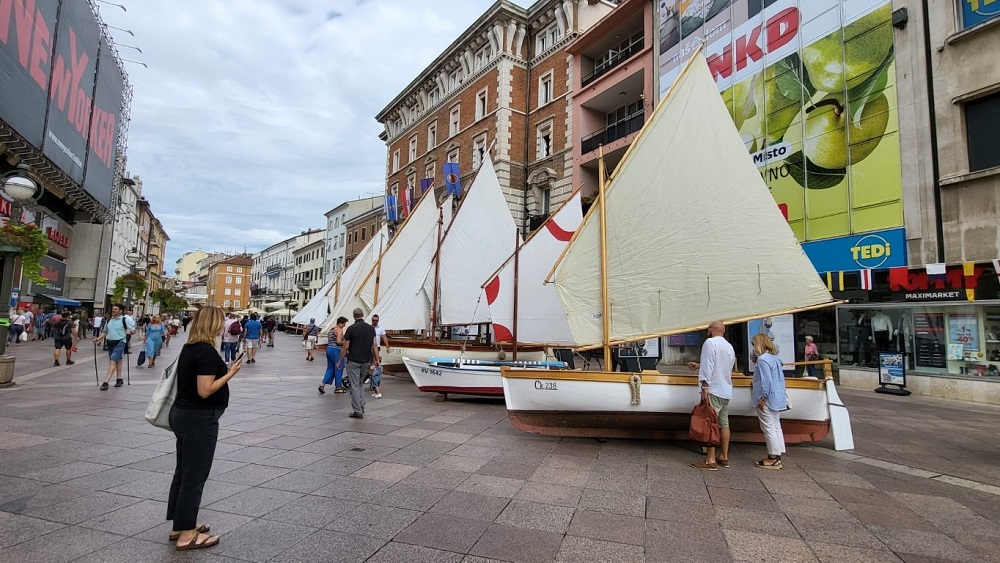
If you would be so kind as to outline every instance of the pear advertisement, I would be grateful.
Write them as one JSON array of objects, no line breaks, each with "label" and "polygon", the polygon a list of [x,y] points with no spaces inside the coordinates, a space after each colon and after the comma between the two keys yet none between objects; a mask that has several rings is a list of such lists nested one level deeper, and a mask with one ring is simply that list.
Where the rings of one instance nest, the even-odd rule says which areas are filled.
[{"label": "pear advertisement", "polygon": [[889,1],[837,0],[775,0],[698,1],[660,2],[660,91],[663,96],[686,60],[701,45],[723,98],[746,145],[776,201],[801,241],[817,240],[902,226],[901,182],[891,6]]}]

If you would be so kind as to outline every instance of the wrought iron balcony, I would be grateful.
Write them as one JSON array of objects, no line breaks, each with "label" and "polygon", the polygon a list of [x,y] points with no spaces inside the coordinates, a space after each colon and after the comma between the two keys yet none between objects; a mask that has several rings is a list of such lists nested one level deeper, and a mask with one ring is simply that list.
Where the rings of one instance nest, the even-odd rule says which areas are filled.
[{"label": "wrought iron balcony", "polygon": [[625,137],[640,130],[644,123],[645,111],[640,111],[619,121],[593,133],[588,136],[583,138],[581,142],[581,154],[586,154],[595,150],[602,145],[607,145],[615,141]]}]

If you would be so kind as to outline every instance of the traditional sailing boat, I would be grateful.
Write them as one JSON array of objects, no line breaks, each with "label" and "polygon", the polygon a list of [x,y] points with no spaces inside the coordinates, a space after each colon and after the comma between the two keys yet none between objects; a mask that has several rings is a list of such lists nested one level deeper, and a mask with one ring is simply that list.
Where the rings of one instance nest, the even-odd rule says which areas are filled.
[{"label": "traditional sailing boat", "polygon": [[[717,319],[733,324],[755,318],[829,306],[835,304],[778,209],[730,118],[702,53],[697,53],[688,63],[626,153],[605,189],[603,158],[600,162],[600,194],[551,274],[574,339],[581,348],[603,348],[607,367],[612,345],[701,329]],[[509,418],[518,429],[542,434],[605,437],[686,438],[690,411],[699,396],[696,376],[602,372],[521,370],[501,369]],[[853,447],[848,418],[831,380],[803,379],[786,382],[793,409],[782,418],[787,442],[820,441],[833,428],[838,449]],[[734,440],[762,440],[750,398],[750,378],[736,375],[730,417]]]},{"label": "traditional sailing boat", "polygon": [[[327,339],[334,326],[338,317],[345,317],[352,321],[352,314],[354,309],[359,307],[366,311],[366,304],[355,295],[359,289],[364,278],[364,273],[374,266],[388,239],[387,227],[382,227],[376,235],[370,239],[361,252],[339,275],[327,291],[325,297],[329,304],[328,312],[322,317],[324,321],[316,323],[320,326],[320,340]],[[303,310],[304,311],[314,304],[311,300]],[[321,291],[314,300],[323,295]],[[314,318],[320,319],[318,315]]]}]

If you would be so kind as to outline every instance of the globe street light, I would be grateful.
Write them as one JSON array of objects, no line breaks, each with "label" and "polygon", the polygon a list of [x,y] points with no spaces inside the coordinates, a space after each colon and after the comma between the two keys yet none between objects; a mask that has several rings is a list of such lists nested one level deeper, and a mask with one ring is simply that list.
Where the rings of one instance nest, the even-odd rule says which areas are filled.
[{"label": "globe street light", "polygon": [[[0,175],[0,191],[12,202],[9,221],[16,223],[20,222],[21,212],[21,206],[26,203],[37,202],[45,192],[44,188],[31,176],[29,167],[21,163],[13,170]],[[2,275],[0,275],[0,300],[4,297],[10,297],[13,303],[8,307],[0,306],[0,355],[5,353],[7,339],[10,323],[10,308],[17,306],[12,293],[14,277],[16,253],[8,252],[2,252],[0,256],[2,260]],[[9,383],[13,376],[13,364],[11,362],[8,375],[6,365],[0,366],[0,384]]]}]

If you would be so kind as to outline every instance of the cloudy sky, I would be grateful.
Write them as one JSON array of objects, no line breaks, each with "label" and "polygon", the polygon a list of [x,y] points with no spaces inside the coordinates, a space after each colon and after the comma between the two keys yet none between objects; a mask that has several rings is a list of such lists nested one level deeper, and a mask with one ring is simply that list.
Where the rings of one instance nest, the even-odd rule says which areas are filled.
[{"label": "cloudy sky", "polygon": [[[373,117],[494,2],[490,0],[199,0],[115,0],[128,8],[98,3],[105,23],[134,33],[112,29],[122,57],[146,63],[148,68],[125,62],[134,91],[128,142],[128,170],[142,178],[144,195],[169,234],[166,270],[172,273],[174,260],[188,250],[257,251],[310,227],[324,226],[324,212],[347,200],[383,192],[386,151],[378,136],[382,129]],[[517,0],[518,5],[530,6],[531,0]]]}]

